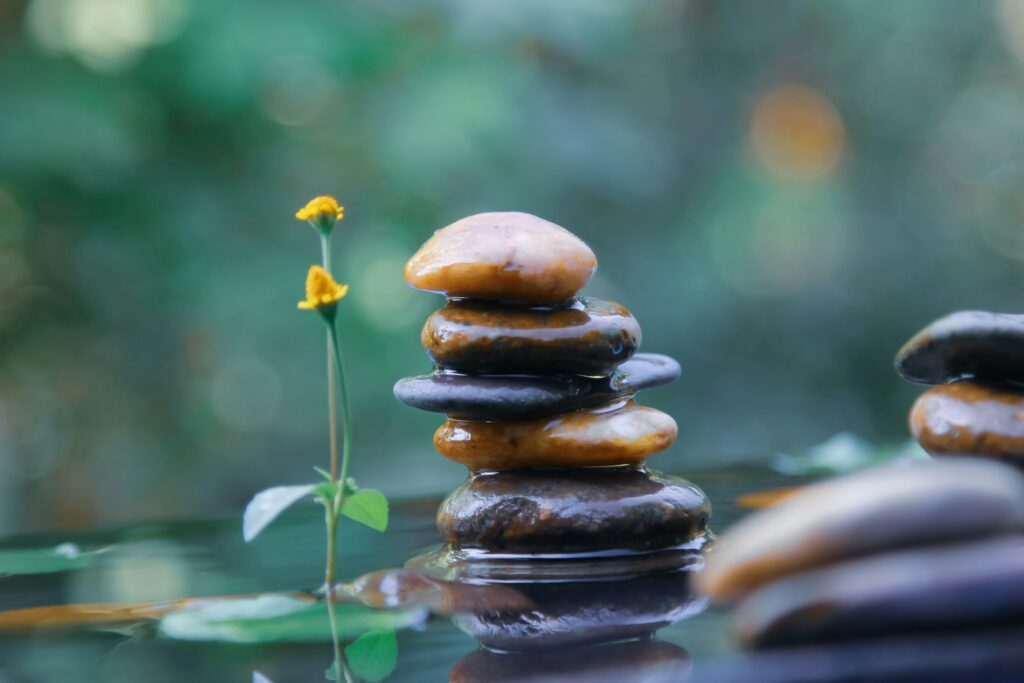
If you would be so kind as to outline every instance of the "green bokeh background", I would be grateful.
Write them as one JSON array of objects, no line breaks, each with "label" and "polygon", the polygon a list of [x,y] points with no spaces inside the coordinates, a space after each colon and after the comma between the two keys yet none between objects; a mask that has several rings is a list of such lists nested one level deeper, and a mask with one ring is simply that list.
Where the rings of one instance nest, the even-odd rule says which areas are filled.
[{"label": "green bokeh background", "polygon": [[[409,1],[0,0],[0,533],[231,513],[265,485],[306,482],[327,456],[322,328],[316,318],[296,310],[307,266],[319,258],[316,234],[291,216],[311,195],[334,193],[348,213],[336,233],[336,273],[353,288],[340,313],[355,405],[356,478],[393,496],[443,491],[462,479],[464,470],[434,454],[429,439],[440,418],[398,405],[390,391],[395,379],[429,369],[417,337],[422,320],[442,301],[403,284],[401,264],[432,231],[466,215],[485,210],[523,210],[567,226],[593,246],[601,265],[587,292],[629,305],[644,327],[644,349],[674,354],[684,365],[683,381],[642,398],[677,417],[681,439],[654,464],[684,474],[718,462],[802,448],[845,429],[882,442],[905,439],[905,414],[916,392],[890,370],[894,351],[930,319],[957,308],[1020,310],[1024,228],[1024,3],[911,0],[890,3],[547,0]],[[767,95],[811,97],[811,134],[801,113],[764,133],[751,123]],[[842,142],[838,158],[822,161],[821,151]]]}]

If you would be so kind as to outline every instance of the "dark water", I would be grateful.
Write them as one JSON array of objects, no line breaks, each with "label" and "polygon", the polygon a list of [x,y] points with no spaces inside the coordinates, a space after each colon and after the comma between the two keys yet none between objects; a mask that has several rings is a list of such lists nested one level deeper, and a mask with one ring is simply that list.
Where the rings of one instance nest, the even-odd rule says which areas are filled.
[{"label": "dark water", "polygon": [[[660,583],[626,582],[617,586],[526,586],[527,594],[553,607],[555,618],[539,627],[554,629],[546,639],[547,650],[498,655],[481,649],[476,640],[445,617],[432,618],[423,628],[398,633],[398,665],[388,681],[666,681],[670,680],[727,681],[869,680],[844,674],[878,658],[856,649],[773,654],[750,659],[738,652],[725,616],[689,595],[684,580],[668,578]],[[11,539],[4,546],[50,545],[71,541],[86,547],[114,546],[84,569],[69,572],[0,578],[0,610],[69,603],[130,603],[198,596],[312,589],[319,583],[323,548],[322,516],[313,506],[279,519],[252,545],[242,543],[239,519],[136,527],[103,533]],[[158,637],[147,627],[103,631],[42,629],[0,636],[0,683],[31,681],[320,681],[331,660],[331,645],[236,645],[180,642]],[[382,536],[351,523],[343,526],[341,568],[346,579],[383,567],[395,567],[439,540],[434,524],[437,500],[405,501],[394,506],[390,530]],[[714,502],[713,528],[720,532],[743,514],[734,501],[742,493],[792,485],[797,481],[757,468],[736,467],[691,475]],[[884,646],[897,670],[915,672],[925,650],[948,676],[976,663],[978,647],[961,639],[959,648],[945,644],[895,643]],[[655,637],[579,649],[566,644],[575,632],[617,620],[634,621],[639,631],[662,625]],[[1021,635],[999,634],[984,639],[987,648],[1005,641],[998,655],[1019,664]],[[460,617],[463,628],[499,639],[508,635],[492,621]],[[920,680],[957,680],[932,673]],[[897,675],[870,680],[919,680]]]}]

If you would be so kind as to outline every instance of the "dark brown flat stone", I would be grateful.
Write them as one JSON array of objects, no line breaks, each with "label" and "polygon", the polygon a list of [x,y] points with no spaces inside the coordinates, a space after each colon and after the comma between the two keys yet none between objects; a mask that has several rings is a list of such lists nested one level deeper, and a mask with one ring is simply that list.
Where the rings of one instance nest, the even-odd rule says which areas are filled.
[{"label": "dark brown flat stone", "polygon": [[933,322],[910,339],[898,352],[895,359],[895,368],[900,375],[911,382],[926,384],[940,384],[957,378],[1024,382],[1024,315],[994,313],[983,311],[961,311],[953,313]]},{"label": "dark brown flat stone", "polygon": [[477,300],[451,301],[428,318],[422,330],[421,341],[428,354],[438,367],[474,374],[561,374],[608,375],[614,366],[628,359],[638,348],[641,337],[640,326],[626,308],[616,303],[585,297],[562,305],[548,306],[517,306]]},{"label": "dark brown flat stone", "polygon": [[624,554],[665,549],[684,544],[704,534],[711,511],[709,502],[701,490],[686,480],[640,469],[620,468],[586,468],[559,470],[525,470],[484,474],[471,478],[447,497],[438,511],[438,527],[455,549],[480,549],[495,554],[527,555],[534,554],[562,556],[577,553]]}]

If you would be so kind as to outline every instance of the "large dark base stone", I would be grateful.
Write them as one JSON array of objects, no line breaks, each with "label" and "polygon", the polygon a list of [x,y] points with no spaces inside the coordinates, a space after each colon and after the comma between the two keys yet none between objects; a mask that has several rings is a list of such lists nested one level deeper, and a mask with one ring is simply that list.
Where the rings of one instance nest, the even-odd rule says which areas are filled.
[{"label": "large dark base stone", "polygon": [[447,497],[438,511],[438,526],[450,545],[456,550],[479,549],[491,555],[524,555],[561,557],[580,554],[609,555],[656,551],[684,545],[704,536],[711,512],[710,503],[702,491],[687,480],[641,469],[627,468],[587,468],[583,469],[510,471],[481,474],[471,478]]},{"label": "large dark base stone", "polygon": [[462,372],[478,374],[520,373],[525,374],[569,373],[589,375],[606,375],[616,365],[628,359],[638,348],[641,336],[640,326],[626,308],[616,303],[585,297],[561,305],[528,307],[498,304],[492,301],[468,300],[451,301],[428,318],[421,334],[422,345],[437,366]]},{"label": "large dark base stone", "polygon": [[940,384],[952,379],[969,378],[984,380],[1024,382],[1024,315],[1003,314],[980,311],[961,311],[946,316],[932,323],[918,333],[901,348],[895,357],[895,366],[898,373],[909,381],[925,384]]},{"label": "large dark base stone", "polygon": [[641,353],[617,367],[610,377],[593,378],[576,375],[532,376],[497,375],[475,376],[443,371],[399,380],[394,387],[394,395],[405,404],[423,410],[447,414],[456,418],[472,420],[521,420],[563,413],[606,403],[618,397],[669,383],[678,378],[681,372],[679,364],[672,358],[659,354]]}]

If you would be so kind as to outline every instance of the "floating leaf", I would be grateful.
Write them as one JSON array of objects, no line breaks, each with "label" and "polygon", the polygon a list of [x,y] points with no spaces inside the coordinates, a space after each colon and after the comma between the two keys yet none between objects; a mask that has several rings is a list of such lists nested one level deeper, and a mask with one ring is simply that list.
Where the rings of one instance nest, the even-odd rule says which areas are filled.
[{"label": "floating leaf", "polygon": [[109,549],[101,549],[90,551],[82,551],[75,543],[64,543],[55,547],[20,549],[0,549],[0,575],[18,575],[52,573],[80,569],[89,565],[94,557]]},{"label": "floating leaf", "polygon": [[827,476],[848,473],[887,462],[904,459],[911,460],[927,460],[931,458],[914,440],[895,446],[877,446],[850,433],[844,432],[837,434],[820,444],[798,454],[778,454],[772,467],[781,473],[802,476]]},{"label": "floating leaf", "polygon": [[243,515],[243,536],[246,542],[251,541],[272,521],[286,509],[302,498],[312,493],[316,485],[310,485],[282,486],[269,488],[256,494],[247,506]]},{"label": "floating leaf", "polygon": [[373,489],[361,489],[345,499],[341,511],[343,515],[378,531],[385,531],[388,524],[388,501],[382,493]]},{"label": "floating leaf", "polygon": [[398,651],[396,635],[392,629],[384,631],[372,631],[361,636],[344,649],[346,659],[352,672],[359,678],[375,683],[388,677],[394,671],[397,661]]},{"label": "floating leaf", "polygon": [[[271,594],[254,597],[221,600],[170,613],[161,620],[159,630],[162,635],[180,640],[229,642],[237,643],[302,642],[330,642],[332,638],[330,622],[324,603],[314,603],[288,596]],[[353,638],[368,632],[403,628],[422,623],[426,619],[427,610],[423,608],[400,610],[377,610],[358,605],[335,605],[339,638]]]}]

